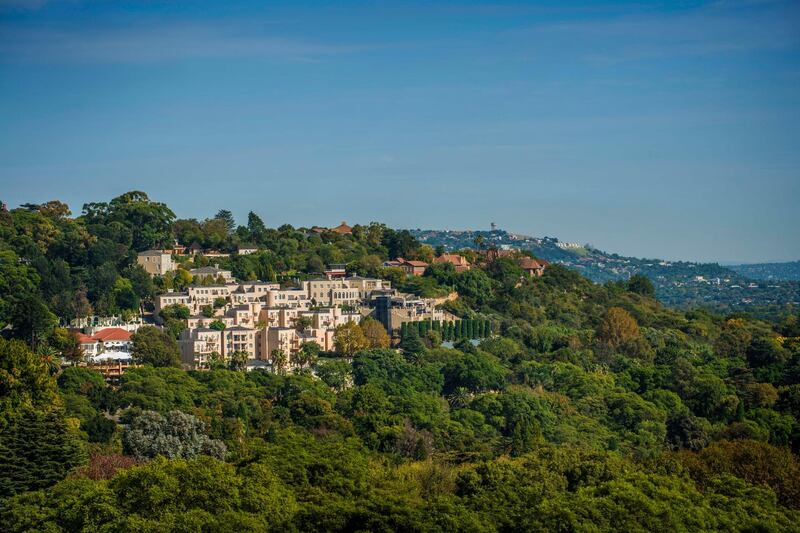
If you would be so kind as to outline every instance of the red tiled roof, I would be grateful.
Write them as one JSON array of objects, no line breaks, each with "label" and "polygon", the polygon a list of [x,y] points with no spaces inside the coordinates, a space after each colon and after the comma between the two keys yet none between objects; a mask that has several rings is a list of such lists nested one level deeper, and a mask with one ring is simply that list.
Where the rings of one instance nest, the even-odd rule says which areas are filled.
[{"label": "red tiled roof", "polygon": [[129,341],[131,337],[131,333],[121,328],[107,328],[97,332],[93,337],[96,340],[104,342],[109,341]]},{"label": "red tiled roof", "polygon": [[429,266],[428,263],[422,261],[412,260],[403,260],[403,263],[411,266],[418,267],[425,267]]},{"label": "red tiled roof", "polygon": [[93,343],[97,341],[92,337],[79,332],[75,333],[75,334],[78,339],[80,343],[84,344]]}]

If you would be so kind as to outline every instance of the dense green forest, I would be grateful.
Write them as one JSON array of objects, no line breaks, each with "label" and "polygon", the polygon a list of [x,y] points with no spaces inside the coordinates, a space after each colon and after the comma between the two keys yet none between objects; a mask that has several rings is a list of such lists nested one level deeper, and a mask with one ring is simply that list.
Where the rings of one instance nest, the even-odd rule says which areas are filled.
[{"label": "dense green forest", "polygon": [[[458,274],[449,264],[435,265],[415,279],[379,265],[389,256],[428,259],[438,251],[379,223],[354,227],[353,235],[321,234],[286,226],[271,230],[254,214],[240,227],[224,209],[207,220],[177,220],[169,208],[135,191],[101,204],[88,204],[77,218],[61,202],[25,206],[0,215],[0,351],[0,530],[11,531],[798,531],[800,512],[800,319],[793,309],[768,322],[743,314],[721,315],[702,310],[674,310],[660,304],[647,277],[597,284],[562,266],[550,265],[542,278],[526,278],[514,261],[503,258]],[[192,282],[168,276],[151,280],[135,263],[136,252],[175,241],[225,250],[250,242],[263,249],[257,254],[219,259],[241,279],[272,279],[288,283],[321,270],[326,263],[347,263],[354,272],[389,277],[403,290],[434,295],[456,290],[460,297],[445,306],[460,319],[457,331],[443,332],[433,324],[404,327],[399,348],[364,350],[348,360],[319,358],[314,367],[293,374],[223,370],[196,372],[148,365],[126,372],[119,387],[108,387],[100,375],[84,367],[59,365],[58,354],[68,354],[71,344],[57,320],[95,313],[135,313],[158,292]],[[454,341],[452,349],[441,344],[444,336]]]}]

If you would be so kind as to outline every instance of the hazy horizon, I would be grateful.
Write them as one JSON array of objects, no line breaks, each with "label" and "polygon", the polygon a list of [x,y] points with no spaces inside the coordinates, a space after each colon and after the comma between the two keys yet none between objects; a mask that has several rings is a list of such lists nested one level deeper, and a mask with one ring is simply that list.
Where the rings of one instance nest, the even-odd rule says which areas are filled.
[{"label": "hazy horizon", "polygon": [[396,228],[487,229],[492,221],[511,232],[582,242],[627,256],[727,263],[785,262],[800,259],[800,4],[791,1],[601,2],[404,3],[328,2],[112,2],[4,0],[0,8],[0,199],[11,206],[60,198],[78,215],[84,202],[108,200],[128,190],[142,190],[171,207],[179,217],[211,218],[219,209],[230,209],[241,224],[252,209],[270,226],[382,222]]}]

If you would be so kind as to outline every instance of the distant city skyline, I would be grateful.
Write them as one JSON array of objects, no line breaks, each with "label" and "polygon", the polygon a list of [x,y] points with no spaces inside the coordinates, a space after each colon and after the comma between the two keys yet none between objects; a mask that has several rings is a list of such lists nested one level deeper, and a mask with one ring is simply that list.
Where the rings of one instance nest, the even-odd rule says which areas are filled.
[{"label": "distant city skyline", "polygon": [[592,244],[606,251],[637,257],[728,263],[780,262],[800,259],[800,4],[791,1],[747,0],[636,3],[632,2],[373,3],[359,2],[115,2],[2,0],[0,14],[0,199],[10,206],[60,199],[78,215],[84,203],[108,200],[129,190],[140,190],[171,207],[180,218],[205,218],[228,208],[242,224],[252,209],[270,226],[383,222],[394,228],[489,229],[490,221],[510,232]]}]

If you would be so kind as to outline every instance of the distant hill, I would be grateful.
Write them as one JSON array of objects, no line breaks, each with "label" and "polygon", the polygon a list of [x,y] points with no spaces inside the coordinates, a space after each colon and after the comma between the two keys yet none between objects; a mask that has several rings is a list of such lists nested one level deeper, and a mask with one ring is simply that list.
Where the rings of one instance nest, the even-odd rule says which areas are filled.
[{"label": "distant hill", "polygon": [[[714,263],[700,263],[629,257],[603,251],[587,244],[565,243],[553,237],[535,237],[510,233],[504,230],[484,231],[417,230],[410,230],[420,242],[450,250],[476,248],[475,240],[479,237],[483,239],[482,246],[508,247],[531,251],[537,257],[575,269],[591,280],[600,283],[626,279],[636,274],[647,275],[655,285],[659,299],[669,305],[678,307],[707,306],[733,310],[739,310],[757,307],[769,307],[800,304],[800,263],[786,263],[795,266],[796,277],[788,277],[789,267],[781,277],[761,277],[734,267],[724,267]],[[747,268],[761,265],[742,265]]]},{"label": "distant hill", "polygon": [[772,263],[746,264],[727,266],[732,270],[751,279],[762,280],[795,281],[800,281],[800,261],[792,261],[794,262]]}]

